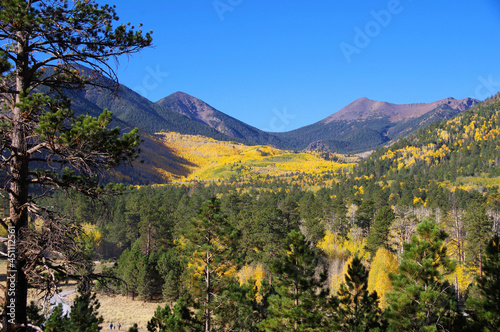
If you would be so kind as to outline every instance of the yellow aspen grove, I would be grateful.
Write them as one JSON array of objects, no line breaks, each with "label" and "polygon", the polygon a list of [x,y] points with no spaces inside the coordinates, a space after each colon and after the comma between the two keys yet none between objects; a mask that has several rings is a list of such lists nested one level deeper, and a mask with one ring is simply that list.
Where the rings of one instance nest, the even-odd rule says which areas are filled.
[{"label": "yellow aspen grove", "polygon": [[399,264],[396,255],[383,248],[379,248],[376,253],[372,261],[368,279],[368,291],[370,292],[376,291],[380,299],[379,305],[382,308],[386,307],[385,294],[392,291],[392,282],[389,277],[389,273],[397,273]]}]

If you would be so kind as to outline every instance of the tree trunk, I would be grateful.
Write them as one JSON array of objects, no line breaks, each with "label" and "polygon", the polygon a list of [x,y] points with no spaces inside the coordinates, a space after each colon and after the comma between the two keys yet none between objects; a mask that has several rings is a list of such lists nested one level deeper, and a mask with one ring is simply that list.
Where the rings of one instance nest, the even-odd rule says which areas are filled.
[{"label": "tree trunk", "polygon": [[205,290],[206,294],[205,313],[204,312],[205,318],[205,332],[210,332],[210,328],[211,320],[210,322],[211,315],[210,308],[211,294],[210,296],[211,286],[210,273],[209,256],[209,252],[208,249],[206,254],[205,271],[205,285],[206,289]]},{"label": "tree trunk", "polygon": [[479,255],[479,270],[481,280],[483,276],[483,270],[482,265],[483,267],[482,260],[482,253],[480,250]]},{"label": "tree trunk", "polygon": [[[28,197],[28,162],[26,134],[27,130],[21,108],[15,105],[12,112],[12,132],[11,137],[12,151],[12,158],[10,168],[11,177],[10,190],[10,223],[14,227],[15,243],[15,257],[12,264],[8,263],[7,276],[8,283],[6,301],[7,325],[7,331],[26,331],[27,320],[26,319],[27,297],[28,281],[24,272],[25,259],[20,256],[19,247],[19,243],[22,242],[23,230],[28,226],[28,213],[27,209]],[[18,32],[17,35],[20,41],[17,46],[18,48],[18,57],[16,63],[16,88],[18,92],[27,92],[27,86],[26,79],[28,75],[28,55],[25,51],[27,42],[22,32]],[[16,104],[21,102],[19,93],[15,96]]]},{"label": "tree trunk", "polygon": [[[298,290],[296,286],[294,290],[295,297],[294,304],[295,308],[298,308],[299,303],[298,302]],[[297,318],[294,322],[294,330],[297,330],[298,328],[298,323]]]},{"label": "tree trunk", "polygon": [[152,225],[148,224],[147,229],[147,236],[146,247],[147,245],[146,251],[146,255],[149,255],[150,253],[150,246],[151,230],[151,226]]}]

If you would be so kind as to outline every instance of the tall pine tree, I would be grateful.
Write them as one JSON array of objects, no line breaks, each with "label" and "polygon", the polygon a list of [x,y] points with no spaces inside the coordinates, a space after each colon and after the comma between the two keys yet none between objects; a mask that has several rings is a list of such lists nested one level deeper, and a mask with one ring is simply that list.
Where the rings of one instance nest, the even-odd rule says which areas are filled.
[{"label": "tall pine tree", "polygon": [[453,272],[455,268],[455,262],[448,257],[444,241],[447,237],[446,233],[442,230],[431,220],[426,219],[417,226],[417,234],[413,235],[410,242],[405,244],[401,262],[398,274],[390,274],[393,284],[394,292],[387,294],[389,307],[386,312],[389,322],[389,329],[393,331],[433,331],[451,329],[456,318],[457,306],[454,301],[455,296],[453,287],[445,280],[445,276]]},{"label": "tall pine tree", "polygon": [[472,309],[471,317],[478,323],[478,327],[483,329],[483,331],[497,331],[500,326],[500,237],[496,234],[490,241],[485,251],[483,263],[484,265],[483,269],[484,273],[482,277],[477,277],[477,286],[479,289],[479,296],[475,298],[469,298],[466,303],[468,309]]},{"label": "tall pine tree", "polygon": [[486,208],[480,205],[476,202],[474,202],[466,209],[464,217],[466,224],[466,234],[465,239],[467,244],[465,245],[466,258],[469,264],[479,269],[479,275],[482,276],[483,269],[482,271],[483,264],[482,259],[483,253],[493,232],[492,228],[493,226],[493,222],[486,213]]},{"label": "tall pine tree", "polygon": [[326,294],[322,292],[326,275],[317,275],[317,268],[321,265],[319,254],[298,230],[292,230],[283,242],[284,253],[281,258],[275,261],[272,268],[274,276],[272,285],[276,293],[268,298],[267,318],[258,326],[267,331],[300,331],[313,330],[321,325],[322,315],[320,308],[320,298]]},{"label": "tall pine tree", "polygon": [[341,285],[337,295],[338,299],[329,300],[334,303],[333,309],[330,317],[325,320],[325,325],[333,331],[360,332],[382,330],[384,326],[382,318],[382,311],[378,306],[379,299],[376,292],[369,293],[368,289],[368,271],[364,266],[360,258],[356,255],[349,266],[345,277],[345,281]]},{"label": "tall pine tree", "polygon": [[366,245],[367,249],[370,253],[372,258],[375,257],[376,252],[379,247],[384,247],[388,250],[387,245],[388,236],[390,231],[390,227],[395,219],[395,214],[390,206],[383,206],[377,211],[374,222],[368,235]]},{"label": "tall pine tree", "polygon": [[[3,329],[9,331],[26,330],[28,284],[34,285],[43,290],[52,291],[55,283],[54,273],[77,274],[86,258],[77,254],[78,244],[73,240],[79,235],[73,222],[58,218],[56,213],[40,206],[33,190],[37,189],[38,193],[49,192],[52,188],[74,189],[89,195],[97,195],[103,191],[98,175],[104,170],[131,162],[137,155],[140,141],[136,129],[122,135],[119,128],[108,129],[113,115],[106,110],[97,118],[86,115],[76,116],[62,93],[69,90],[81,89],[88,85],[104,87],[116,87],[117,79],[114,71],[107,61],[111,58],[137,52],[151,44],[151,36],[126,25],[115,25],[118,17],[113,6],[98,4],[94,1],[38,0],[5,0],[0,3],[0,103],[2,107],[0,121],[1,153],[0,169],[3,174],[0,189],[2,196],[9,199],[9,216],[0,221],[1,226],[12,232],[16,239],[15,258],[8,269],[7,278],[14,280],[15,291],[5,292],[3,303],[15,304],[15,316],[12,320],[3,315]],[[44,221],[36,229],[30,220]],[[92,69],[85,73],[81,65],[86,65]]]},{"label": "tall pine tree", "polygon": [[197,217],[183,230],[181,239],[179,240],[181,249],[185,254],[190,266],[186,274],[186,284],[195,306],[198,310],[198,318],[202,325],[205,332],[220,328],[216,323],[225,320],[221,317],[226,309],[237,305],[231,295],[225,291],[231,287],[236,287],[237,282],[233,276],[238,269],[238,254],[235,250],[238,236],[238,232],[233,229],[220,209],[220,203],[217,199],[213,198],[204,203]]}]

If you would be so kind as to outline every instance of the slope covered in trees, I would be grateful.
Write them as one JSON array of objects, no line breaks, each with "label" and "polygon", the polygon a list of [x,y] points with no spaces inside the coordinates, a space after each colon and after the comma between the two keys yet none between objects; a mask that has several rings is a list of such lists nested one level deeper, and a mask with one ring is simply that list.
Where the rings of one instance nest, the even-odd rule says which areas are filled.
[{"label": "slope covered in trees", "polygon": [[[346,157],[341,155],[328,153],[288,151],[260,145],[256,146],[250,146],[234,142],[223,142],[201,136],[183,135],[176,133],[158,133],[156,137],[175,154],[186,161],[187,172],[183,173],[176,172],[175,168],[166,167],[158,170],[171,180],[187,181],[196,180],[229,180],[234,181],[257,177],[261,175],[274,176],[285,176],[293,174],[318,174],[346,170],[350,169],[358,159],[354,157]],[[146,159],[156,158],[153,155]],[[172,161],[172,165],[177,164]]]},{"label": "slope covered in trees", "polygon": [[[442,185],[462,187],[466,183],[475,184],[475,177],[482,177],[490,179],[483,184],[498,185],[495,179],[500,175],[499,162],[500,122],[500,96],[496,95],[448,121],[438,122],[411,135],[397,142],[388,149],[382,149],[374,153],[356,169],[355,176],[374,174],[376,180],[395,180],[399,177],[413,177],[422,179],[426,178]],[[482,183],[477,183],[476,190]]]},{"label": "slope covered in trees", "polygon": [[[101,107],[108,106],[117,111],[123,123],[142,120],[135,111],[141,109],[152,129],[177,121],[185,123],[188,131],[202,122],[191,122],[132,94],[123,100],[102,92],[115,77],[106,61],[110,57],[133,53],[151,44],[151,36],[126,25],[113,26],[117,18],[114,7],[97,5],[94,1],[36,1],[10,0],[0,5],[0,64],[2,113],[0,131],[2,140],[1,235],[8,266],[6,273],[7,287],[2,285],[2,329],[9,331],[27,331],[31,324],[44,325],[46,330],[100,331],[99,302],[90,289],[108,294],[121,293],[144,301],[163,300],[168,304],[158,309],[148,325],[149,331],[188,330],[294,331],[301,330],[420,330],[489,331],[499,328],[499,238],[500,195],[498,185],[499,95],[448,121],[436,124],[375,153],[352,170],[345,157],[328,153],[292,153],[265,146],[252,146],[174,134],[161,134],[170,140],[170,154],[159,156],[158,166],[172,158],[183,163],[175,174],[192,173],[204,181],[145,187],[102,186],[101,170],[131,163],[138,155],[139,131],[111,128],[112,114]],[[70,279],[80,279],[82,288],[68,319],[61,316],[62,307],[56,308],[46,321],[26,302],[29,287],[48,297]],[[373,121],[375,128],[363,125],[347,135],[351,138],[373,137],[385,142],[387,131],[383,121]],[[100,275],[94,273],[92,259],[111,259],[112,266],[105,267]],[[73,89],[78,112],[92,113],[79,115],[70,108],[67,91]],[[85,63],[111,79],[82,70],[75,62]],[[123,195],[105,198],[101,194],[111,192]],[[213,134],[215,129],[205,124],[203,128]]]},{"label": "slope covered in trees", "polygon": [[340,153],[358,153],[372,150],[383,146],[400,138],[412,133],[420,128],[426,127],[436,121],[448,119],[478,103],[475,99],[467,98],[463,100],[448,98],[428,104],[423,103],[400,105],[360,98],[327,118],[313,124],[289,132],[275,133],[282,141],[280,147],[292,149],[304,149],[314,142],[321,141],[325,150]]},{"label": "slope covered in trees", "polygon": [[[76,112],[98,114],[105,108],[113,112],[115,118],[131,127],[136,126],[150,134],[161,131],[169,131],[192,135],[201,135],[221,141],[237,141],[242,143],[267,145],[282,149],[295,150],[302,150],[316,146],[321,142],[322,150],[337,153],[357,153],[373,150],[440,120],[448,119],[474,105],[479,101],[469,98],[458,100],[449,98],[426,104],[422,103],[403,105],[398,105],[361,98],[325,119],[289,132],[277,133],[263,131],[240,121],[218,110],[199,99],[182,92],[176,92],[154,103],[128,87],[121,84],[114,94],[101,87],[87,87],[80,91],[67,93],[75,106]],[[103,86],[109,85],[108,80],[102,79]],[[89,72],[89,68],[79,67],[84,72]],[[411,113],[417,113],[416,117]]]},{"label": "slope covered in trees", "polygon": [[[443,324],[449,328],[477,324],[471,320],[463,323],[457,304],[464,305],[466,299],[473,299],[480,305],[482,300],[466,292],[477,275],[479,279],[478,256],[470,255],[475,249],[469,245],[480,239],[490,239],[493,232],[491,216],[487,214],[488,227],[479,235],[467,231],[475,221],[466,216],[469,209],[453,211],[411,206],[393,206],[394,215],[388,216],[388,207],[375,200],[369,210],[353,197],[341,196],[331,187],[313,191],[270,181],[260,186],[238,188],[229,183],[197,184],[140,188],[109,202],[111,210],[91,214],[91,202],[79,199],[60,208],[70,214],[75,213],[76,220],[91,221],[102,233],[102,242],[95,248],[101,258],[116,257],[125,249],[116,266],[106,272],[125,281],[108,283],[101,289],[105,292],[118,292],[144,300],[163,298],[167,303],[176,304],[170,311],[159,310],[153,324],[180,324],[184,327],[204,325],[204,289],[205,250],[230,250],[237,255],[221,255],[216,261],[225,273],[212,275],[223,282],[217,281],[219,306],[224,307],[238,305],[239,316],[230,310],[216,311],[210,324],[239,327],[245,330],[267,331],[299,328],[327,328],[352,322],[351,311],[383,330],[392,325],[396,331],[398,324]],[[377,220],[387,219],[389,226],[374,257],[366,246]],[[196,238],[193,234],[203,235],[210,227],[200,227],[201,222],[220,223],[224,230],[213,237],[213,243],[199,246],[194,252],[192,248]],[[425,275],[418,289],[412,289],[413,298],[404,299],[397,292],[406,293],[418,271],[413,268],[425,260]],[[495,256],[483,253],[483,274],[493,281],[497,272],[492,272]],[[293,284],[285,281],[301,268],[308,272],[300,272],[302,288],[285,290]],[[208,198],[217,196],[220,200],[220,207],[215,206],[214,213],[199,209]],[[463,238],[457,237],[456,222],[463,224]],[[427,297],[429,305],[416,305],[421,297]],[[462,242],[463,260],[457,250],[457,242]],[[369,224],[365,232],[361,226],[360,219]],[[429,320],[422,320],[421,315],[429,311]],[[428,289],[430,284],[440,292],[431,293]],[[313,295],[321,291],[326,294],[317,299]],[[306,308],[307,315],[296,315]],[[401,317],[408,317],[409,323],[402,322]],[[395,276],[389,278],[389,266]],[[231,245],[218,246],[223,241]],[[486,287],[496,287],[490,281]],[[193,240],[182,240],[187,235]],[[359,322],[361,330],[365,323]]]},{"label": "slope covered in trees", "polygon": [[[345,329],[354,323],[360,331],[369,325],[384,331],[408,330],[416,326],[427,326],[429,330],[478,330],[495,325],[498,264],[490,239],[500,231],[498,225],[500,210],[498,187],[461,186],[435,176],[449,159],[436,157],[431,164],[407,151],[428,151],[429,143],[420,143],[419,135],[428,140],[439,140],[443,129],[461,119],[454,118],[376,153],[348,172],[296,173],[289,176],[258,174],[217,181],[203,181],[136,188],[118,197],[110,198],[105,208],[76,193],[69,202],[61,193],[46,202],[88,229],[89,238],[100,239],[87,245],[97,258],[115,258],[115,266],[104,271],[112,279],[99,281],[96,288],[105,294],[122,293],[141,300],[162,299],[168,304],[156,312],[149,325],[151,331],[185,329],[206,330],[208,309],[211,313],[209,326],[255,331],[314,329],[318,330]],[[206,297],[205,264],[202,259],[209,251],[230,249],[228,245],[216,245],[223,242],[230,244],[232,255],[218,257],[223,273],[210,275],[216,282],[219,303],[210,309],[213,302]],[[220,222],[224,229],[211,244],[197,244],[182,238],[195,239],[209,228],[199,224],[204,221]],[[480,119],[495,119],[499,101],[495,97],[480,105],[468,114],[478,124]],[[449,147],[448,157],[479,142],[479,161],[488,141],[472,139],[455,147],[449,139],[437,146],[435,151]],[[259,150],[270,155],[252,154],[253,162],[261,163],[275,152],[259,147],[248,147],[249,151],[239,151],[238,156]],[[232,143],[209,151],[217,155],[242,146]],[[212,214],[200,209],[205,201],[214,202],[214,196],[219,202]],[[308,270],[301,273],[300,287],[292,288],[293,272],[301,269]],[[415,159],[408,167],[394,166],[400,157]],[[390,166],[382,171],[362,173],[363,168],[371,170],[385,163]],[[467,129],[457,129],[455,138],[462,137]],[[398,158],[386,158],[392,154],[401,154]],[[179,136],[179,141],[194,143]],[[239,311],[230,310],[237,304]],[[486,174],[476,174],[487,180]],[[353,320],[353,312],[360,320]],[[182,150],[179,155],[190,155]],[[416,267],[425,260],[425,266]],[[326,294],[318,298],[313,294]],[[192,151],[203,150],[196,146]]]}]

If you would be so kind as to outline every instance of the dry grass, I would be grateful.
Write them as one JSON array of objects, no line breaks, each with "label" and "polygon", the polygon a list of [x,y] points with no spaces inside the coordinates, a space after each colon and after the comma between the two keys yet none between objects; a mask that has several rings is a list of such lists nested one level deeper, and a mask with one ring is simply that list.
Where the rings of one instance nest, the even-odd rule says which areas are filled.
[{"label": "dry grass", "polygon": [[162,308],[165,303],[148,303],[131,299],[124,296],[118,295],[114,296],[98,295],[98,297],[101,307],[99,311],[104,319],[103,327],[102,331],[109,330],[110,323],[116,324],[121,323],[122,327],[121,329],[126,331],[136,323],[139,325],[139,331],[147,331],[147,323],[152,317],[159,304]]},{"label": "dry grass", "polygon": [[[121,331],[126,331],[136,323],[139,325],[139,331],[147,331],[147,323],[152,317],[159,304],[162,308],[166,303],[148,303],[137,300],[133,300],[129,297],[118,295],[114,296],[100,295],[99,293],[97,297],[101,305],[99,313],[103,318],[102,331],[109,331],[109,327],[110,323],[116,324],[121,323]],[[1,283],[5,284],[6,270],[6,260],[0,260],[0,279]],[[61,291],[76,289],[77,285],[74,283],[61,284]],[[38,303],[36,294],[30,291],[28,303],[33,300]],[[66,297],[68,302],[71,306],[76,294],[72,294]],[[96,271],[100,272],[101,268],[99,262],[96,265]]]}]

